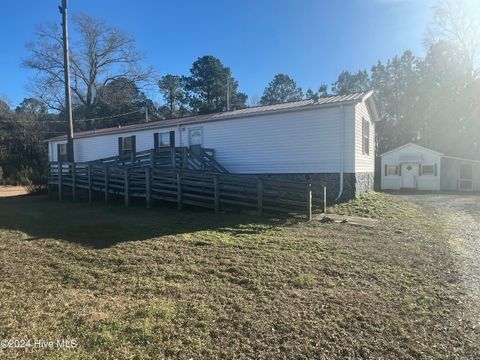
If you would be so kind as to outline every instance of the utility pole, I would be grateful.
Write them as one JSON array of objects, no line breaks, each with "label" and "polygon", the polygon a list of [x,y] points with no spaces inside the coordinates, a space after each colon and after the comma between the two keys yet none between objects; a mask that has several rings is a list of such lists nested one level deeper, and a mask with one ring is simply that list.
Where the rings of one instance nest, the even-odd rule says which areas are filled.
[{"label": "utility pole", "polygon": [[226,103],[226,110],[229,111],[230,111],[230,74],[228,74],[227,82],[227,86]]},{"label": "utility pole", "polygon": [[67,137],[68,141],[67,146],[68,162],[74,162],[73,130],[72,107],[71,100],[70,77],[70,66],[69,55],[68,34],[67,11],[67,0],[62,0],[62,5],[58,7],[62,16],[63,42],[64,64],[64,72],[65,94],[65,112],[67,123]]}]

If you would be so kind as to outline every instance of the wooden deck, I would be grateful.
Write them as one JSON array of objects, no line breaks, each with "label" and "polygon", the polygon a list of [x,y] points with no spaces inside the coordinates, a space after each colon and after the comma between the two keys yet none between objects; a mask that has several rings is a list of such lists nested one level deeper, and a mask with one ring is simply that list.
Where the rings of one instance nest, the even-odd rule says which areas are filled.
[{"label": "wooden deck", "polygon": [[[61,201],[68,192],[74,201],[78,199],[79,191],[86,195],[91,203],[95,194],[102,193],[105,203],[113,196],[122,196],[127,207],[132,198],[144,198],[147,208],[151,206],[153,200],[157,200],[175,203],[180,211],[184,205],[192,205],[211,209],[217,213],[223,210],[254,210],[260,217],[265,212],[275,213],[280,212],[304,215],[309,221],[312,217],[312,186],[310,181],[290,181],[247,175],[219,172],[221,165],[216,162],[196,156],[184,148],[176,148],[162,152],[149,151],[135,154],[135,158],[127,162],[112,158],[86,163],[69,163],[49,162],[48,181],[49,192],[58,192],[58,197]],[[323,187],[323,199],[326,199],[326,189]]]}]

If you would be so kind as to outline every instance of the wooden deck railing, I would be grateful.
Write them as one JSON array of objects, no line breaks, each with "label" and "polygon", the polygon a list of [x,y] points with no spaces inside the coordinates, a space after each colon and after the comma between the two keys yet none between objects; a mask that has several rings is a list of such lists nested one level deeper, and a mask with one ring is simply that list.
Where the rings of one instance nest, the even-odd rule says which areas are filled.
[{"label": "wooden deck railing", "polygon": [[[162,160],[157,159],[146,166],[139,161],[121,165],[117,162],[109,161],[86,163],[68,163],[50,162],[48,172],[49,192],[58,191],[58,197],[61,201],[68,190],[75,202],[81,190],[88,193],[88,201],[93,201],[94,193],[102,193],[105,202],[109,202],[109,197],[115,195],[123,197],[125,205],[129,206],[131,198],[144,198],[149,208],[153,199],[176,203],[179,210],[185,205],[193,205],[211,209],[218,213],[220,210],[247,209],[256,211],[260,216],[265,212],[280,212],[304,214],[309,221],[312,216],[312,186],[310,181],[290,181],[247,175],[222,173],[210,171],[191,170],[187,168],[181,168],[160,166]],[[323,187],[323,199],[326,199],[326,189]],[[177,152],[172,152],[177,163]],[[182,155],[179,160],[184,161],[186,157]],[[323,207],[327,206],[323,200]]]},{"label": "wooden deck railing", "polygon": [[146,150],[134,153],[127,159],[116,156],[101,159],[91,162],[98,164],[125,166],[148,166],[161,167],[180,168],[225,173],[229,173],[215,158],[215,150],[207,148],[199,148],[195,151],[188,147],[165,147],[161,148]]}]

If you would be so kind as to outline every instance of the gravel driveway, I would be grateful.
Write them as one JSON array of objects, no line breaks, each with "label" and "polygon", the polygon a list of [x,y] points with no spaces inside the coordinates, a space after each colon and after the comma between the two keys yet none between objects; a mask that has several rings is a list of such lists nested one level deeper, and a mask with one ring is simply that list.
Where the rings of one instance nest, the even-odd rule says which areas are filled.
[{"label": "gravel driveway", "polygon": [[480,195],[466,194],[433,194],[417,194],[399,195],[433,212],[446,227],[451,237],[450,243],[455,252],[459,254],[459,266],[469,300],[469,307],[473,316],[476,316],[476,320],[480,322],[480,314],[479,310],[480,298]]}]

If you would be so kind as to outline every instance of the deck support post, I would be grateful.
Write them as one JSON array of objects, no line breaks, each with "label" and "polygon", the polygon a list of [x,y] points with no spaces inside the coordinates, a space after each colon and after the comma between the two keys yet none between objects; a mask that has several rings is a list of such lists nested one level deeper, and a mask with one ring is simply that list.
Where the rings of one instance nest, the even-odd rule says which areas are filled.
[{"label": "deck support post", "polygon": [[176,151],[175,147],[171,147],[170,150],[171,150],[171,154],[172,168],[175,168],[176,166]]},{"label": "deck support post", "polygon": [[47,183],[48,197],[51,201],[52,197],[52,192],[51,181],[53,180],[52,169],[52,164],[53,163],[49,162],[48,167],[48,178]]},{"label": "deck support post", "polygon": [[188,148],[184,147],[182,149],[182,168],[187,168],[187,149]]},{"label": "deck support post", "polygon": [[76,163],[72,163],[72,199],[74,203],[76,200]]},{"label": "deck support post", "polygon": [[60,162],[58,164],[58,195],[59,201],[62,201],[63,180],[62,177],[63,168],[63,164],[64,163]]},{"label": "deck support post", "polygon": [[124,169],[124,202],[125,206],[129,206],[130,202],[129,187],[129,168],[127,167],[125,168]]},{"label": "deck support post", "polygon": [[182,210],[182,181],[180,172],[177,172],[177,208],[178,210]]},{"label": "deck support post", "polygon": [[220,196],[218,176],[217,174],[214,174],[213,178],[214,192],[214,210],[216,214],[218,214],[220,209]]},{"label": "deck support post", "polygon": [[307,221],[310,221],[312,218],[312,186],[311,181],[308,181],[306,184],[306,206],[307,204],[306,211],[306,217]]},{"label": "deck support post", "polygon": [[257,208],[258,216],[263,216],[263,180],[260,176],[258,177],[257,178]]},{"label": "deck support post", "polygon": [[146,202],[146,207],[149,208],[151,207],[151,169],[150,167],[146,167],[145,170],[145,185],[146,185],[145,189],[146,193],[145,192]]},{"label": "deck support post", "polygon": [[104,197],[105,203],[108,203],[108,191],[109,193],[108,185],[109,179],[108,168],[109,170],[108,166],[105,166],[104,169]]},{"label": "deck support post", "polygon": [[87,169],[88,173],[88,199],[89,203],[92,203],[92,166],[93,165],[89,164]]},{"label": "deck support post", "polygon": [[326,214],[327,212],[327,190],[325,185],[323,188],[323,213]]},{"label": "deck support post", "polygon": [[156,160],[155,151],[157,149],[151,149],[150,152],[150,167],[154,167],[155,165]]}]

